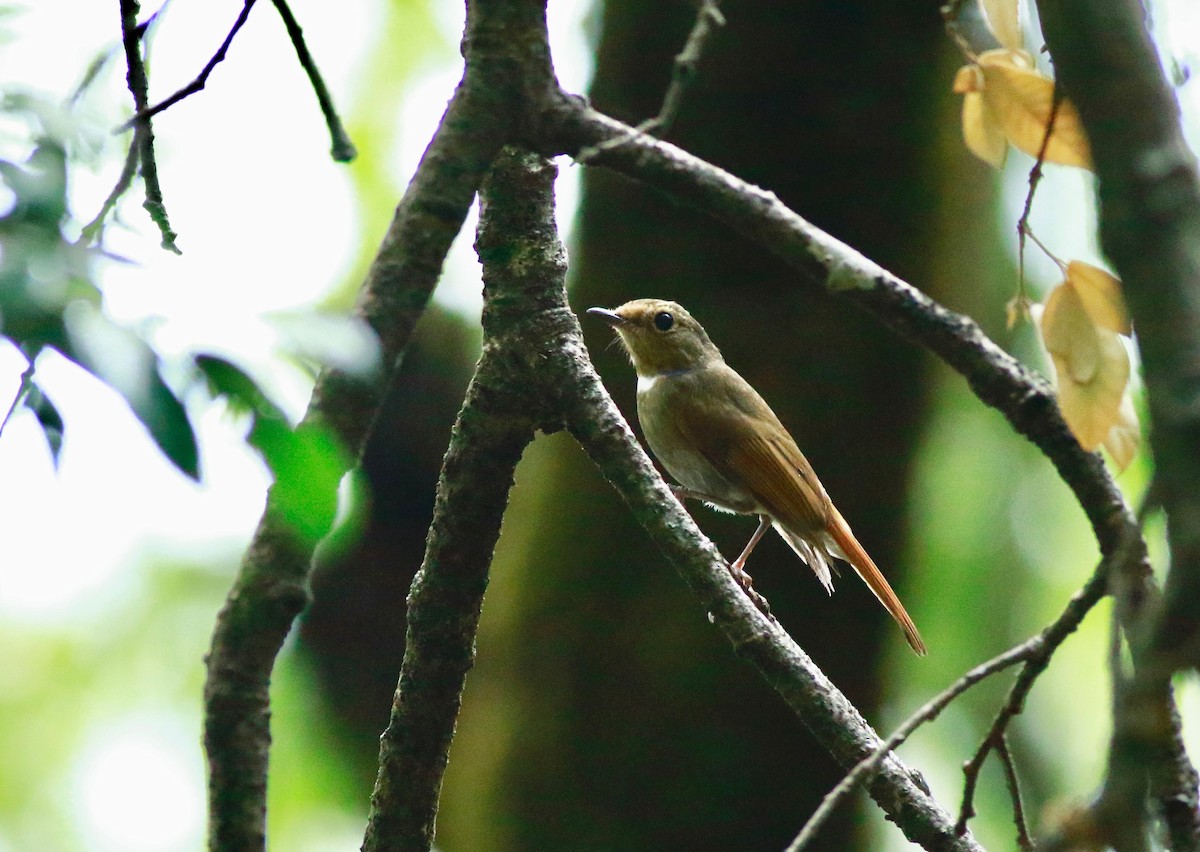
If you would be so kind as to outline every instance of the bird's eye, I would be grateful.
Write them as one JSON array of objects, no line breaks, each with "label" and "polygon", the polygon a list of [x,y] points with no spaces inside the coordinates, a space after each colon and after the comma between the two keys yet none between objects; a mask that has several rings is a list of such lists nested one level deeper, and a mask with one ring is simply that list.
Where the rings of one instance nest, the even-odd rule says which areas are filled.
[{"label": "bird's eye", "polygon": [[656,328],[662,332],[667,332],[673,327],[675,320],[671,313],[663,311],[656,314],[653,321]]}]

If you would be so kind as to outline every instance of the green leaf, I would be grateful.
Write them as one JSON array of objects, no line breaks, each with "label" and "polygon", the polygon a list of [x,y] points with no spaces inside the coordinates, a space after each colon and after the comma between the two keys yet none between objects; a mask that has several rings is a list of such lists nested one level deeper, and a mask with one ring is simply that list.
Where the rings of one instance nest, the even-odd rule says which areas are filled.
[{"label": "green leaf", "polygon": [[67,306],[64,316],[69,344],[64,353],[122,395],[163,453],[181,472],[193,479],[199,479],[198,449],[194,432],[183,406],[161,377],[156,353],[137,335],[115,324],[94,307],[81,300]]},{"label": "green leaf", "polygon": [[211,395],[225,398],[232,410],[245,413],[252,413],[281,421],[287,420],[281,409],[272,401],[252,378],[238,366],[221,357],[207,354],[201,354],[194,357],[195,365],[205,380]]},{"label": "green leaf", "polygon": [[332,527],[337,512],[338,488],[342,477],[349,468],[349,461],[339,442],[326,427],[313,423],[302,423],[293,430],[282,411],[247,373],[231,362],[218,356],[202,354],[195,357],[196,366],[204,378],[211,393],[225,398],[232,409],[251,414],[254,421],[246,442],[260,453],[275,479],[269,498],[269,510],[279,513],[290,527],[306,541],[314,543],[324,537]]},{"label": "green leaf", "polygon": [[350,464],[338,440],[326,427],[315,423],[302,423],[293,431],[284,420],[259,415],[256,419],[247,441],[259,451],[276,478],[269,497],[269,510],[278,512],[297,534],[310,543],[318,542],[332,527],[336,515],[339,483]]},{"label": "green leaf", "polygon": [[42,429],[55,466],[57,469],[65,428],[61,415],[53,404],[36,383],[30,382],[28,389],[23,399],[23,405],[34,413]]}]

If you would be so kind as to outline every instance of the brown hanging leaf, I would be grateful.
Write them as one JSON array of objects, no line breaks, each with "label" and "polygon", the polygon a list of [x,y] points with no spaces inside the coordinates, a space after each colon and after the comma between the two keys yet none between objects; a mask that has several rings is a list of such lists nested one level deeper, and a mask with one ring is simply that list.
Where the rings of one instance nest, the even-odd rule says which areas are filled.
[{"label": "brown hanging leaf", "polygon": [[954,93],[964,94],[962,118],[962,128],[965,143],[970,151],[996,168],[1002,168],[1007,151],[1007,140],[999,124],[990,118],[987,112],[982,93],[984,82],[982,70],[978,66],[968,65],[959,69],[954,85]]},{"label": "brown hanging leaf", "polygon": [[1117,333],[1109,328],[1096,325],[1090,317],[1078,288],[1069,277],[1051,292],[1046,301],[1041,322],[1042,338],[1055,366],[1061,408],[1066,422],[1085,450],[1093,451],[1106,441],[1118,419],[1130,376],[1130,365],[1128,355]]},{"label": "brown hanging leaf", "polygon": [[1067,265],[1066,278],[1078,293],[1088,316],[1095,325],[1121,334],[1130,335],[1132,330],[1125,304],[1120,280],[1101,268],[1076,260]]},{"label": "brown hanging leaf", "polygon": [[1019,0],[980,0],[980,5],[988,26],[1003,47],[1013,50],[1021,50],[1023,46],[1019,15]]},{"label": "brown hanging leaf", "polygon": [[1118,473],[1123,472],[1131,462],[1140,444],[1140,425],[1133,404],[1128,385],[1118,410],[1117,419],[1102,445],[1109,454]]},{"label": "brown hanging leaf", "polygon": [[[954,82],[954,92],[964,95],[963,127],[966,144],[973,153],[996,167],[1002,166],[1005,150],[996,141],[998,136],[1035,158],[1041,149],[1053,107],[1054,81],[1035,70],[1027,54],[1020,50],[998,49],[979,54],[975,63],[959,69]],[[1091,169],[1090,148],[1077,113],[1069,101],[1063,100],[1056,113],[1053,132],[1046,146],[1044,161]]]}]

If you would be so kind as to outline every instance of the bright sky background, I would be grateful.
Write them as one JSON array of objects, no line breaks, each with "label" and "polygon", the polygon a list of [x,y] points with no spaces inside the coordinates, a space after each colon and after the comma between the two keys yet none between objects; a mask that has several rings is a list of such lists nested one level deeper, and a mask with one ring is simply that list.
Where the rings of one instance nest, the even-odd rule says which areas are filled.
[{"label": "bright sky background", "polygon": [[[360,240],[350,178],[327,156],[329,136],[273,7],[257,7],[205,90],[155,119],[161,183],[183,256],[163,252],[139,204],[138,185],[121,212],[130,229],[109,228],[108,247],[134,263],[106,265],[101,278],[110,316],[146,329],[157,348],[169,355],[200,351],[222,353],[270,378],[281,403],[297,417],[308,401],[309,379],[276,358],[281,336],[267,315],[303,309],[329,292],[347,274]],[[202,447],[203,483],[195,485],[173,471],[117,396],[59,357],[42,357],[37,378],[63,414],[67,429],[57,476],[33,415],[20,408],[0,438],[0,476],[23,487],[0,489],[0,530],[11,565],[36,566],[36,570],[6,571],[0,583],[0,618],[72,620],[117,573],[137,571],[138,555],[169,549],[195,555],[235,555],[259,517],[267,480],[262,464],[241,443],[241,425],[203,403],[191,406]],[[70,92],[88,61],[119,34],[115,3],[37,0],[15,20],[17,37],[0,51],[0,80],[60,95]],[[224,36],[242,4],[237,0],[177,1],[166,11],[152,46],[155,101],[192,79]],[[336,100],[347,106],[360,71],[359,52],[370,42],[375,0],[355,5],[300,0],[292,5]],[[462,24],[462,4],[436,4],[446,44],[442,62],[430,66],[396,117],[404,140],[389,169],[401,184],[413,171],[461,71],[456,46]],[[581,3],[552,3],[559,69],[567,84],[582,87],[588,68],[580,24]],[[81,174],[71,193],[76,214],[88,220],[110,189],[125,141],[112,139],[102,175]],[[457,288],[439,287],[436,298],[466,312],[477,312],[480,298],[477,273],[449,276]],[[6,405],[16,388],[23,361],[13,349],[0,345],[0,400]],[[470,238],[457,242],[453,267],[471,270]],[[564,210],[572,209],[578,174],[564,167]],[[108,115],[121,115],[120,74],[113,74]]]},{"label": "bright sky background", "polygon": [[[259,3],[208,88],[155,120],[161,180],[183,257],[164,253],[134,194],[121,209],[126,228],[109,228],[107,245],[133,262],[105,266],[102,279],[109,313],[144,330],[159,350],[172,355],[205,350],[228,355],[270,381],[278,400],[295,416],[307,403],[309,380],[279,359],[280,333],[267,316],[305,308],[343,279],[358,249],[360,228],[347,169],[330,161],[325,126],[276,14],[268,3]],[[91,617],[136,584],[145,562],[167,553],[231,573],[259,516],[267,480],[263,465],[242,443],[243,425],[199,399],[188,400],[201,443],[203,482],[191,483],[166,463],[119,397],[59,357],[39,359],[37,379],[63,414],[68,429],[57,474],[33,416],[19,409],[0,439],[0,621],[47,627]],[[95,731],[80,757],[73,789],[92,850],[195,849],[203,830],[203,777],[193,721],[137,715]],[[117,0],[33,0],[7,25],[16,37],[0,47],[0,82],[65,97],[96,53],[118,43]],[[173,0],[153,42],[154,101],[192,79],[224,36],[242,0]],[[382,0],[347,3],[295,0],[291,3],[337,103],[348,106],[355,96],[363,51]],[[396,120],[404,141],[388,166],[400,183],[411,174],[458,77],[462,3],[438,2],[445,47],[416,84]],[[582,90],[591,66],[582,26],[586,0],[550,3],[557,70],[569,90]],[[76,215],[89,220],[112,184],[125,142],[106,138],[100,174],[79,173],[71,195]],[[1158,22],[1168,44],[1178,52],[1200,40],[1200,3],[1172,0]],[[459,273],[457,289],[439,288],[437,298],[468,313],[479,310],[478,278]],[[0,343],[0,406],[7,408],[24,365],[16,352]],[[104,122],[121,115],[128,98],[115,72],[99,97]],[[560,186],[564,225],[569,225],[577,189],[577,170],[563,164]],[[1041,201],[1058,194],[1043,187],[1034,222],[1039,233],[1054,227],[1055,209]],[[460,271],[473,267],[468,227],[450,263]],[[1081,245],[1090,242],[1093,225],[1085,219],[1060,217]],[[1070,183],[1076,196],[1087,189],[1087,176],[1075,173],[1048,179]],[[1199,86],[1185,87],[1195,131]],[[0,126],[0,156],[19,156]],[[148,816],[162,824],[146,834]],[[8,847],[0,827],[0,852]]]}]

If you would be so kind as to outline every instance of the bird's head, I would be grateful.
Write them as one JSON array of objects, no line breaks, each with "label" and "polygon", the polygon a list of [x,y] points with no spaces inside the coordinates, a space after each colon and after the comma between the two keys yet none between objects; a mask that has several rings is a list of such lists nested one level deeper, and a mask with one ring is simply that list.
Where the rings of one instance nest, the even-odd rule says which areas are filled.
[{"label": "bird's head", "polygon": [[657,299],[636,299],[611,310],[595,307],[588,309],[588,313],[605,321],[615,329],[629,355],[638,375],[648,377],[702,366],[707,362],[721,359],[720,353],[703,328],[684,308],[675,302]]}]

